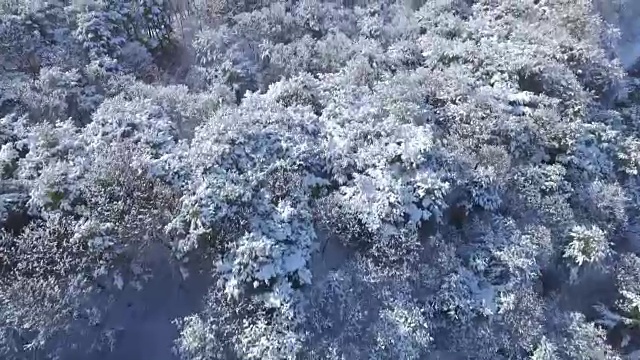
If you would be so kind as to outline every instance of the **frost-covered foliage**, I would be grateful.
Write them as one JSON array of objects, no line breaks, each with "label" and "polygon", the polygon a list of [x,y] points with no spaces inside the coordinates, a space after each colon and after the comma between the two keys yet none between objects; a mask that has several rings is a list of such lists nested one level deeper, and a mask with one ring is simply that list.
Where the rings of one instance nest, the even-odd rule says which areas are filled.
[{"label": "frost-covered foliage", "polygon": [[640,352],[640,289],[640,178],[640,81],[622,68],[611,50],[614,32],[600,19],[591,0],[360,1],[300,0],[186,2],[147,0],[30,4],[6,2],[0,6],[0,206],[0,357],[8,359],[86,357],[119,349],[118,299],[133,288],[141,299],[150,280],[164,270],[174,273],[186,293],[195,279],[205,278],[201,306],[177,311],[172,344],[176,356],[186,360],[250,359],[624,359]]}]

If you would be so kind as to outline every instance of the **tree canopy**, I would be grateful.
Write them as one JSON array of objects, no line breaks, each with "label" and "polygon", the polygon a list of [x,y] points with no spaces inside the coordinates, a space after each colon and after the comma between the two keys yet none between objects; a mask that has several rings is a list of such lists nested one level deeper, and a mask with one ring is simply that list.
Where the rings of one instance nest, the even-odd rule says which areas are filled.
[{"label": "tree canopy", "polygon": [[196,305],[160,310],[159,321],[173,328],[163,359],[640,359],[640,77],[620,63],[616,29],[602,17],[602,2],[575,0],[268,0],[256,1],[107,0],[34,2],[3,0],[0,7],[0,358],[13,360],[92,358],[118,352],[136,358],[122,343],[131,321],[122,317],[125,299],[134,298],[144,309],[176,292],[196,294]]}]

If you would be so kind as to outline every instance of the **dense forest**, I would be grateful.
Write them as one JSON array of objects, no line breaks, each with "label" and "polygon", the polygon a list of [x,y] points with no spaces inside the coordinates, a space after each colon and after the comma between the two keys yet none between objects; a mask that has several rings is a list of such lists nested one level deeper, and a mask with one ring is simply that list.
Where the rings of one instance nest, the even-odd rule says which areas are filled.
[{"label": "dense forest", "polygon": [[585,359],[640,359],[640,66],[632,66],[638,52],[620,50],[629,36],[618,28],[624,19],[640,19],[635,0],[350,0],[79,0],[51,1],[1,0],[0,13],[0,360],[98,359],[139,360],[290,359],[442,359]]}]

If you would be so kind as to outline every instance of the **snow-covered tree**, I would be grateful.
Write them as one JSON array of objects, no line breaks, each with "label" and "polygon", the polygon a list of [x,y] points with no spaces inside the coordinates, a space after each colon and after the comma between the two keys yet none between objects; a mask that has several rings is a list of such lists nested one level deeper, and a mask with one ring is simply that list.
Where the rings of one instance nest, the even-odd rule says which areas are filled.
[{"label": "snow-covered tree", "polygon": [[145,307],[167,299],[147,293],[156,276],[176,286],[177,299],[197,291],[201,306],[175,309],[167,305],[152,326],[171,326],[176,354],[186,360],[233,359],[620,359],[637,353],[639,233],[640,81],[616,59],[615,32],[599,15],[615,19],[601,1],[539,0],[365,1],[319,0],[218,1],[118,0],[46,2],[6,1],[0,3],[0,355],[6,359],[87,357],[118,349],[117,330],[124,322],[122,299],[133,297]]}]

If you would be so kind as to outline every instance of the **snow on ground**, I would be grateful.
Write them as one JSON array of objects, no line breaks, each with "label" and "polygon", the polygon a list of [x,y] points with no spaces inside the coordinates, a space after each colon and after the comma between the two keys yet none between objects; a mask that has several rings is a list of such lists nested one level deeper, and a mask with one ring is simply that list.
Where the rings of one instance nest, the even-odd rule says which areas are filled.
[{"label": "snow on ground", "polygon": [[[178,360],[171,349],[178,335],[177,328],[173,322],[175,319],[190,315],[200,310],[203,299],[212,281],[210,266],[192,264],[189,269],[190,276],[184,281],[178,268],[167,261],[169,255],[166,250],[153,254],[146,264],[154,275],[140,291],[131,286],[127,286],[120,292],[115,294],[115,300],[109,307],[109,311],[103,316],[103,321],[95,330],[115,329],[115,345],[112,352],[106,348],[102,351],[89,354],[80,351],[64,354],[62,358],[70,360]],[[96,334],[85,334],[85,341],[90,341]],[[95,303],[105,302],[106,298],[98,298]]]},{"label": "snow on ground", "polygon": [[620,40],[618,41],[617,52],[624,67],[628,69],[635,65],[640,57],[640,1],[636,0],[595,0],[597,10],[601,13],[605,20],[614,26],[620,29]]}]

